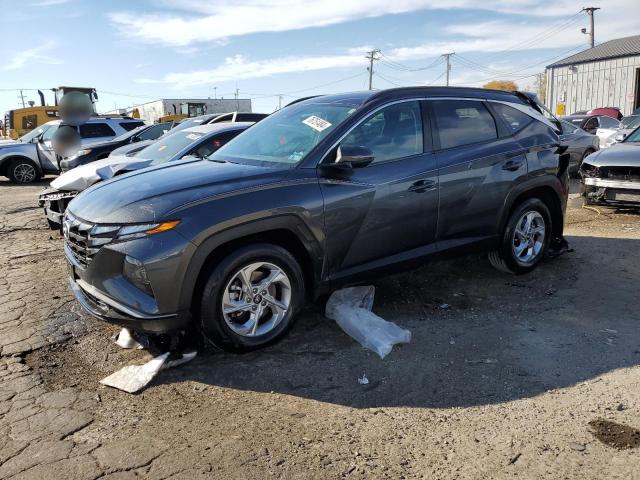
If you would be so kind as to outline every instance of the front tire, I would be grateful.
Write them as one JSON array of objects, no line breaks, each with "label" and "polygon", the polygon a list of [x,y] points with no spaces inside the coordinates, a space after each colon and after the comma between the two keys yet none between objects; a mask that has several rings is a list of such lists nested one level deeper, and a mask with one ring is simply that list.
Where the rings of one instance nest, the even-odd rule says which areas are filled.
[{"label": "front tire", "polygon": [[40,175],[36,165],[31,160],[25,159],[14,159],[9,166],[7,175],[11,182],[18,184],[29,184],[38,181],[40,177]]},{"label": "front tire", "polygon": [[254,244],[239,249],[227,256],[214,268],[204,286],[200,306],[200,327],[206,339],[223,350],[235,352],[244,352],[264,347],[281,339],[291,326],[296,315],[304,304],[305,290],[303,273],[296,259],[284,248],[270,244]]},{"label": "front tire", "polygon": [[529,198],[515,208],[505,226],[499,248],[489,253],[489,261],[497,269],[505,273],[522,274],[530,272],[542,261],[547,251],[550,242],[552,230],[551,215],[546,205],[539,198]]}]

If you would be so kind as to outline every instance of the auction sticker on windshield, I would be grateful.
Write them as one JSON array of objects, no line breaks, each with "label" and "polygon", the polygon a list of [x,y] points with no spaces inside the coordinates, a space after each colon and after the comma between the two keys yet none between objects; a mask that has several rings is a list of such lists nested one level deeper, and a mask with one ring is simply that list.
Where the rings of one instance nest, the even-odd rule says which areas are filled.
[{"label": "auction sticker on windshield", "polygon": [[195,134],[191,133],[193,134],[189,134],[185,137],[191,140],[196,140],[202,136],[200,135]]},{"label": "auction sticker on windshield", "polygon": [[312,115],[307,118],[301,122],[320,132],[330,127],[332,124],[325,120],[319,117]]}]

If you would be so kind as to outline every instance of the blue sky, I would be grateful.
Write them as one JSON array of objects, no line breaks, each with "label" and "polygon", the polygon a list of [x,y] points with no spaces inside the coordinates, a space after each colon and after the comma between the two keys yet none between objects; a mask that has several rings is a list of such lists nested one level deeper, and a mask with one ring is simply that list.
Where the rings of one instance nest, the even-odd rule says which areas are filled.
[{"label": "blue sky", "polygon": [[[374,65],[374,89],[414,84],[443,84],[445,67],[440,53],[457,52],[452,59],[451,84],[475,86],[492,79],[514,79],[522,89],[534,89],[535,73],[542,72],[546,64],[587,47],[587,37],[579,31],[588,25],[587,15],[578,13],[585,2],[562,0],[500,0],[485,2],[467,0],[331,0],[311,2],[307,0],[0,0],[0,31],[4,40],[0,55],[0,113],[19,106],[17,88],[24,88],[26,99],[38,101],[37,93],[26,89],[46,89],[60,85],[95,86],[99,92],[98,110],[103,111],[165,97],[232,97],[237,87],[241,98],[253,98],[254,111],[272,112],[278,105],[280,93],[284,103],[305,95],[365,89],[367,84],[365,51],[380,48],[384,57]],[[596,38],[597,42],[640,33],[636,0],[611,0],[593,4],[603,8],[596,13]]]}]

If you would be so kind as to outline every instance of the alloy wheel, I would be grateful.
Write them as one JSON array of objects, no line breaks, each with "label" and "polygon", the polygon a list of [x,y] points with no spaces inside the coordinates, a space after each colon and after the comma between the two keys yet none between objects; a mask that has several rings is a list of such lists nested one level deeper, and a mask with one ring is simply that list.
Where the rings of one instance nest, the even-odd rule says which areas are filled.
[{"label": "alloy wheel", "polygon": [[21,183],[31,183],[36,178],[37,174],[36,170],[34,166],[27,163],[21,163],[16,165],[13,172],[16,180]]},{"label": "alloy wheel", "polygon": [[283,269],[270,262],[256,262],[243,267],[233,274],[225,287],[222,299],[222,313],[227,326],[239,335],[249,337],[257,337],[268,333],[277,327],[289,311],[291,304],[291,282]]},{"label": "alloy wheel", "polygon": [[532,210],[526,212],[521,216],[516,224],[513,237],[512,248],[515,259],[520,263],[524,265],[529,265],[535,262],[543,249],[545,240],[546,228],[543,216],[538,211]]}]

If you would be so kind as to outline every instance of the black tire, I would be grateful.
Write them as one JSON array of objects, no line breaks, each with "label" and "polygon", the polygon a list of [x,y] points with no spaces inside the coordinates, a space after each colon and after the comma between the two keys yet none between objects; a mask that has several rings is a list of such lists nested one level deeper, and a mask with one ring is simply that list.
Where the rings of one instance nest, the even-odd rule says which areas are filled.
[{"label": "black tire", "polygon": [[[489,261],[495,268],[503,272],[513,274],[522,274],[527,273],[534,269],[545,257],[550,241],[553,227],[549,210],[545,203],[537,198],[530,198],[525,200],[514,209],[507,222],[503,231],[500,243],[500,247],[496,250],[489,253]],[[518,222],[526,212],[536,212],[541,216],[544,221],[545,233],[542,242],[542,247],[536,255],[527,262],[522,262],[514,253],[513,248],[515,233]]]},{"label": "black tire", "polygon": [[[204,336],[214,346],[224,350],[239,353],[254,350],[274,343],[281,339],[292,325],[296,315],[303,306],[305,299],[305,289],[303,273],[296,259],[284,248],[271,244],[253,244],[241,248],[228,255],[213,268],[204,286],[200,303],[200,320],[199,325]],[[227,285],[241,268],[256,262],[268,262],[276,266],[285,273],[291,286],[291,297],[288,310],[278,324],[274,328],[263,335],[251,336],[244,336],[237,333],[227,324],[222,312],[222,301]]]},{"label": "black tire", "polygon": [[8,177],[12,183],[21,184],[28,184],[33,183],[39,180],[41,176],[37,166],[33,161],[25,158],[18,158],[11,161],[7,173]]}]

